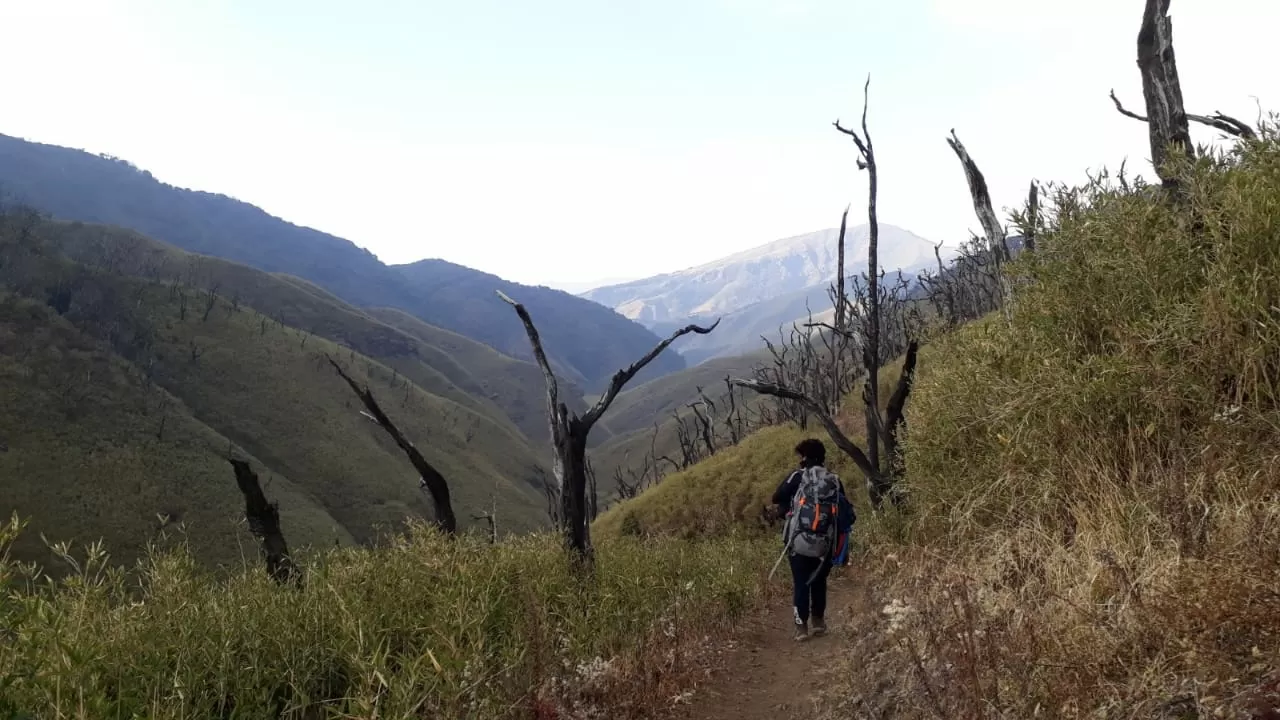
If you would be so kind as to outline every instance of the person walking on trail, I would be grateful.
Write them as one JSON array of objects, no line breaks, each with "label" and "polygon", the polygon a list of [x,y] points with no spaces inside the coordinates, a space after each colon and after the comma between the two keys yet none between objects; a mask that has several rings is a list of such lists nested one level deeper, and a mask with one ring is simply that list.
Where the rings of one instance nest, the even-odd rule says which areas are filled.
[{"label": "person walking on trail", "polygon": [[810,619],[814,636],[823,635],[827,630],[825,619],[827,580],[834,563],[846,555],[848,533],[856,518],[839,477],[824,467],[826,452],[822,441],[809,437],[794,447],[799,459],[799,468],[788,475],[775,491],[771,501],[785,512],[783,556],[789,559],[793,583],[794,640],[803,641],[810,637]]}]

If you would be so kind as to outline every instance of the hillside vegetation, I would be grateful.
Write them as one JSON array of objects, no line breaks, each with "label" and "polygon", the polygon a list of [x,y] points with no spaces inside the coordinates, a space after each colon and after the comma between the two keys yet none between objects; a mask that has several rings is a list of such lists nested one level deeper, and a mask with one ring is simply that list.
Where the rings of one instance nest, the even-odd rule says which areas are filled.
[{"label": "hillside vegetation", "polygon": [[[710,637],[731,628],[760,599],[766,554],[753,541],[723,540],[693,545],[679,541],[612,540],[598,545],[600,569],[592,583],[581,583],[555,538],[534,535],[492,547],[467,539],[449,540],[420,527],[386,548],[332,550],[308,565],[304,587],[282,591],[260,573],[246,572],[221,580],[199,570],[181,549],[153,556],[138,574],[138,591],[100,555],[76,553],[80,579],[57,587],[29,586],[20,569],[0,555],[0,581],[15,587],[0,607],[0,716],[193,718],[220,717],[550,718],[575,717],[648,718],[667,708],[701,670]],[[12,526],[0,532],[0,549],[15,532]]]},{"label": "hillside vegetation", "polygon": [[[303,334],[327,338],[387,365],[427,391],[489,415],[509,429],[546,434],[545,422],[529,422],[524,409],[530,404],[544,401],[544,394],[535,384],[518,381],[543,378],[536,366],[504,356],[484,344],[419,322],[397,311],[384,309],[360,310],[324,290],[295,276],[267,273],[237,263],[185,252],[133,232],[107,226],[56,222],[43,225],[40,238],[71,259],[107,272],[155,282],[179,282],[204,299],[188,301],[202,312],[211,291],[221,305],[233,308],[246,305],[276,324],[288,326]],[[490,374],[491,369],[503,369],[508,375]],[[524,422],[512,425],[513,414]],[[380,322],[385,316],[396,322]]]},{"label": "hillside vegetation", "polygon": [[[861,582],[876,588],[884,612],[856,633],[843,686],[827,698],[834,714],[860,717],[1259,717],[1263,694],[1280,688],[1280,407],[1280,138],[1270,125],[1262,140],[1231,153],[1179,167],[1191,210],[1176,209],[1142,183],[1127,189],[1111,179],[1056,191],[1036,249],[1009,267],[1018,287],[1008,320],[995,315],[937,339],[922,351],[908,411],[904,513],[860,514],[856,545]],[[601,537],[630,534],[714,535],[734,523],[756,524],[757,507],[788,464],[797,431],[771,428],[611,510],[597,521]]]},{"label": "hillside vegetation", "polygon": [[[359,413],[360,404],[328,365],[325,354],[338,358],[359,381],[367,381],[403,430],[417,441],[425,456],[455,483],[454,503],[464,517],[497,501],[505,531],[530,530],[545,523],[537,459],[518,429],[490,402],[467,395],[426,363],[413,362],[417,340],[280,278],[222,261],[192,256],[127,235],[140,255],[117,256],[114,231],[46,223],[29,226],[10,214],[0,224],[0,283],[5,289],[2,315],[5,400],[0,420],[5,446],[0,461],[6,479],[5,510],[31,519],[32,528],[15,548],[17,559],[47,559],[39,534],[53,541],[104,538],[118,560],[132,561],[163,526],[182,523],[195,556],[208,563],[239,560],[242,537],[234,530],[244,506],[225,458],[228,453],[247,456],[257,464],[271,498],[281,503],[286,537],[297,546],[366,542],[412,518],[432,514],[409,463],[382,430]],[[155,257],[180,258],[191,282],[162,283],[123,273],[124,257]],[[72,262],[57,251],[104,251],[117,272]],[[399,363],[403,373],[353,348]]]},{"label": "hillside vegetation", "polygon": [[[1104,177],[1079,188],[1052,188],[1036,229],[1037,245],[1007,267],[1014,291],[1003,310],[952,331],[928,331],[907,409],[903,506],[872,514],[855,471],[829,444],[829,457],[859,505],[852,573],[880,610],[842,619],[844,646],[818,674],[828,691],[811,716],[893,718],[1269,718],[1280,696],[1280,129],[1272,123],[1232,152],[1169,165],[1182,192]],[[0,556],[0,710],[70,717],[446,717],[475,718],[654,717],[681,699],[722,631],[741,622],[770,589],[763,576],[780,548],[761,511],[770,492],[794,464],[793,445],[818,431],[773,426],[611,509],[597,520],[594,573],[576,573],[562,544],[546,536],[511,538],[494,546],[416,528],[379,548],[338,548],[313,555],[298,587],[273,587],[257,566],[221,577],[200,569],[182,549],[154,553],[132,574],[110,569],[96,549],[65,558],[78,571],[60,583]],[[177,319],[165,285],[121,285],[116,298],[143,287],[129,331],[154,326],[165,358],[189,346],[208,351],[188,368],[165,365],[155,384],[191,407],[188,433],[231,433],[247,421],[305,444],[300,418],[342,416],[294,334],[288,345],[242,343],[255,327],[231,310],[208,322]],[[37,284],[12,283],[21,303],[10,314],[38,310],[78,358],[75,333],[98,332],[89,302],[71,303],[45,268]],[[229,399],[208,397],[220,347],[244,356],[266,379],[221,379]],[[247,447],[301,486],[324,468],[283,448]],[[313,407],[279,418],[245,400],[292,384]],[[369,446],[338,452],[320,445],[324,463],[378,461]],[[423,393],[419,418],[470,412]],[[387,387],[387,367],[351,354],[348,360]],[[6,273],[49,260],[4,257]],[[467,451],[455,433],[441,445],[455,457]],[[865,430],[846,416],[843,429],[855,439]],[[495,455],[487,467],[496,476],[508,470]],[[22,537],[15,522],[0,542]],[[862,415],[855,398],[844,413]]]},{"label": "hillside vegetation", "polygon": [[[1166,705],[1191,705],[1197,713],[1238,716],[1280,669],[1280,464],[1280,407],[1280,140],[1271,124],[1260,141],[1177,169],[1190,198],[1186,210],[1157,199],[1153,187],[1126,190],[1113,182],[1059,190],[1037,253],[1025,253],[1012,270],[1021,285],[1008,322],[993,318],[937,342],[922,359],[906,445],[911,515],[900,527],[885,526],[872,561],[887,584],[885,595],[911,607],[880,654],[863,656],[863,679],[894,674],[909,680],[876,703],[920,702],[921,693],[948,683],[944,706],[957,715],[994,703],[1007,714],[1030,717],[1037,707],[1111,716],[1149,714]],[[928,646],[927,673],[911,672],[910,648]]]},{"label": "hillside vegetation", "polygon": [[[522,359],[532,358],[521,323],[494,294],[499,288],[528,305],[548,341],[546,351],[573,382],[595,392],[604,388],[612,374],[650,350],[660,339],[647,329],[591,301],[548,288],[520,286],[468,268],[433,260],[393,268],[348,240],[286,222],[254,206],[229,197],[170,186],[125,161],[0,135],[0,192],[61,219],[128,228],[183,249],[240,263],[273,273],[284,273],[300,277],[359,307],[395,307],[438,327],[451,330]],[[679,355],[663,354],[641,376],[650,378],[685,367]]]}]

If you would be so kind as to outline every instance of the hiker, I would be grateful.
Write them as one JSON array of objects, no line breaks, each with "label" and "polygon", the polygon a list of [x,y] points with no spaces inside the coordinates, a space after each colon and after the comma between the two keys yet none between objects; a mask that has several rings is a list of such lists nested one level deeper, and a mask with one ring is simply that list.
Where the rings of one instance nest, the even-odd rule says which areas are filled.
[{"label": "hiker", "polygon": [[828,575],[837,556],[844,556],[843,546],[855,517],[839,477],[825,468],[825,447],[820,440],[810,438],[802,441],[794,448],[799,459],[799,468],[791,473],[776,489],[771,501],[785,514],[783,555],[788,557],[793,579],[794,640],[801,641],[808,640],[810,618],[814,636],[823,635],[827,631],[825,612]]}]

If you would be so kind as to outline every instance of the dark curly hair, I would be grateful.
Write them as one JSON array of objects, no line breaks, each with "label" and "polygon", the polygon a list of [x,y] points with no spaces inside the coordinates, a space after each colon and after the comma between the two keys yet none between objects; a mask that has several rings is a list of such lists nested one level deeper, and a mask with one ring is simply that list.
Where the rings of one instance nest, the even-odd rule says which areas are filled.
[{"label": "dark curly hair", "polygon": [[797,454],[801,456],[803,462],[807,465],[822,465],[825,461],[826,452],[824,444],[819,440],[815,438],[807,438],[798,443],[794,450]]}]

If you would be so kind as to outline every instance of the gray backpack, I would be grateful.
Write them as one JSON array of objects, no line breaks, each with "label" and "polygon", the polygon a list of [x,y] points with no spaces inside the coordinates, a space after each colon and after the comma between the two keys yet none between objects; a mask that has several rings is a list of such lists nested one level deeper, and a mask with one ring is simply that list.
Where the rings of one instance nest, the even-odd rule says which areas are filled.
[{"label": "gray backpack", "polygon": [[785,534],[791,554],[819,558],[827,556],[834,547],[837,536],[837,521],[840,508],[840,486],[838,476],[820,465],[803,469],[798,488],[793,498],[785,530]]}]

